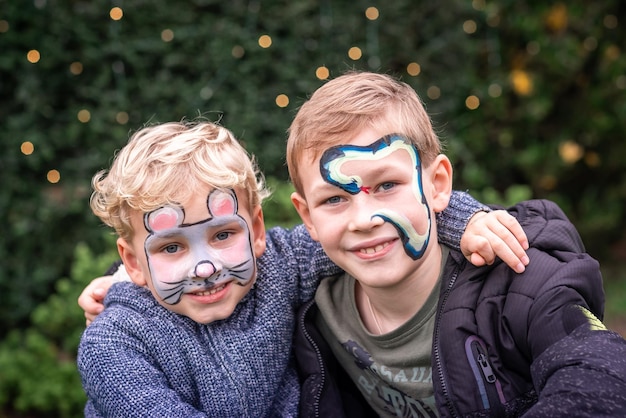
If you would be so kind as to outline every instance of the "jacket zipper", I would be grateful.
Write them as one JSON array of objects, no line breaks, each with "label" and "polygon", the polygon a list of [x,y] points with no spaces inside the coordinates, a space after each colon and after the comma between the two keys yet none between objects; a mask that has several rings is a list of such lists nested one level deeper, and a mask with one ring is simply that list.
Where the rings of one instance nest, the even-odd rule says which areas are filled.
[{"label": "jacket zipper", "polygon": [[503,395],[500,384],[490,362],[485,344],[478,336],[471,336],[466,341],[465,346],[466,354],[474,375],[479,392],[481,396],[482,405],[485,410],[490,410],[493,415],[500,416],[503,414],[504,410],[503,406],[506,402]]},{"label": "jacket zipper", "polygon": [[456,268],[452,277],[448,284],[442,297],[441,298],[441,303],[440,308],[436,315],[436,324],[433,339],[433,355],[438,373],[440,383],[441,383],[443,397],[446,401],[445,405],[453,418],[459,416],[453,403],[449,397],[449,391],[442,367],[441,355],[439,349],[439,344],[441,321],[441,315],[443,311],[450,292],[455,283],[459,273],[459,269]]},{"label": "jacket zipper", "polygon": [[305,324],[307,316],[308,316],[312,306],[313,306],[313,303],[309,303],[305,309],[304,313],[299,320],[301,328],[307,340],[315,352],[318,360],[320,372],[321,379],[321,383],[320,388],[315,395],[315,417],[320,417],[319,407],[320,403],[321,393],[325,385],[325,369],[321,353],[319,347],[310,334]]}]

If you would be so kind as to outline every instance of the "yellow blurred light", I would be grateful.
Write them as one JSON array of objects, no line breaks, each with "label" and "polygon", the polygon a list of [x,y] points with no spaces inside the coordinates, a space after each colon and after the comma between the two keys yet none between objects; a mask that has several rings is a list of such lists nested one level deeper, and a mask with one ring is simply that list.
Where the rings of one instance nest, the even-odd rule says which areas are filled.
[{"label": "yellow blurred light", "polygon": [[427,90],[427,95],[430,99],[435,100],[440,98],[441,94],[440,88],[436,86],[430,86]]},{"label": "yellow blurred light", "polygon": [[0,33],[7,33],[10,27],[8,21],[0,19]]},{"label": "yellow blurred light", "polygon": [[74,75],[78,75],[82,73],[83,71],[83,64],[80,62],[72,62],[69,67],[69,71]]},{"label": "yellow blurred light", "polygon": [[477,25],[475,21],[473,20],[466,20],[463,24],[463,28],[464,32],[468,34],[472,34],[476,32],[477,28]]},{"label": "yellow blurred light", "polygon": [[559,32],[563,30],[567,27],[568,23],[568,13],[567,6],[563,3],[560,2],[553,5],[546,16],[545,21],[546,25],[548,29],[554,32]]},{"label": "yellow blurred light", "polygon": [[366,18],[370,20],[374,20],[378,19],[379,15],[379,10],[375,7],[368,7],[365,12],[365,14]]},{"label": "yellow blurred light", "polygon": [[128,123],[129,119],[129,115],[128,113],[124,111],[121,111],[117,113],[115,118],[117,123],[121,125],[124,125]]},{"label": "yellow blurred light", "polygon": [[161,37],[162,41],[167,42],[171,42],[174,38],[174,32],[170,29],[164,29],[161,33]]},{"label": "yellow blurred light", "polygon": [[245,53],[245,51],[243,47],[239,45],[236,45],[232,48],[231,53],[231,54],[234,58],[239,59],[243,57]]},{"label": "yellow blurred light", "polygon": [[526,71],[522,70],[513,70],[510,76],[512,84],[514,90],[518,95],[525,96],[530,94],[533,90],[533,83],[530,77]]},{"label": "yellow blurred light", "polygon": [[539,186],[545,190],[552,190],[557,186],[558,182],[556,178],[554,176],[550,175],[546,175],[539,180]]},{"label": "yellow blurred light", "polygon": [[28,51],[27,56],[27,60],[31,63],[38,63],[41,57],[39,51],[33,49],[33,50]]},{"label": "yellow blurred light", "polygon": [[113,20],[118,21],[122,19],[123,15],[123,10],[119,7],[113,7],[110,11],[110,18]]},{"label": "yellow blurred light", "polygon": [[263,48],[268,48],[271,46],[272,42],[272,40],[270,36],[268,35],[263,35],[259,37],[258,42],[259,46],[260,46]]},{"label": "yellow blurred light", "polygon": [[473,0],[472,3],[472,7],[476,10],[477,10],[481,11],[485,9],[486,5],[484,0]]},{"label": "yellow blurred light", "polygon": [[584,154],[584,150],[582,146],[572,140],[568,140],[559,144],[559,154],[562,160],[567,164],[572,164],[576,162],[582,158]]},{"label": "yellow blurred light", "polygon": [[473,95],[471,95],[466,98],[465,103],[466,107],[471,110],[473,110],[477,109],[480,105],[480,100],[477,96]]},{"label": "yellow blurred light", "polygon": [[328,68],[324,66],[322,66],[317,68],[315,73],[317,78],[321,80],[327,80],[330,74]]},{"label": "yellow blurred light", "polygon": [[412,76],[418,76],[421,72],[421,67],[418,63],[412,62],[407,65],[407,73]]},{"label": "yellow blurred light", "polygon": [[80,122],[85,123],[89,122],[91,116],[89,111],[85,109],[83,109],[78,112],[77,117]]},{"label": "yellow blurred light", "polygon": [[47,179],[49,182],[54,184],[59,182],[60,180],[60,172],[57,170],[53,169],[53,170],[48,171],[47,175]]},{"label": "yellow blurred light", "polygon": [[282,108],[287,107],[289,103],[289,99],[287,95],[283,94],[279,94],[275,99],[276,105]]},{"label": "yellow blurred light", "polygon": [[362,52],[360,48],[356,47],[351,47],[348,52],[348,54],[349,58],[353,60],[357,60],[361,58],[362,56]]},{"label": "yellow blurred light", "polygon": [[613,61],[617,60],[620,56],[621,55],[621,51],[619,47],[615,45],[611,45],[606,48],[605,53],[606,58],[612,61]]},{"label": "yellow blurred light", "polygon": [[34,151],[34,147],[33,143],[29,141],[26,141],[22,143],[20,148],[22,153],[25,155],[31,155]]},{"label": "yellow blurred light", "polygon": [[584,160],[588,167],[597,167],[600,165],[601,161],[600,156],[595,152],[589,152],[585,154]]}]

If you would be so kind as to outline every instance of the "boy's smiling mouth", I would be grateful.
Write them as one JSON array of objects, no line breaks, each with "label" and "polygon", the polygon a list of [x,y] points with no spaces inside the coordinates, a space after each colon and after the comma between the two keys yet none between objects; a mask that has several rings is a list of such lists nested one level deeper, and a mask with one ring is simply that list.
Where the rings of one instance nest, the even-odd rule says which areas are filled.
[{"label": "boy's smiling mouth", "polygon": [[385,243],[374,246],[376,247],[363,248],[358,251],[363,254],[373,254],[379,252],[383,249],[387,247],[389,244],[389,242],[385,242]]},{"label": "boy's smiling mouth", "polygon": [[200,290],[186,293],[185,295],[191,298],[197,302],[205,304],[209,304],[217,302],[223,299],[228,293],[228,291],[233,282],[230,281],[208,289]]},{"label": "boy's smiling mouth", "polygon": [[197,296],[207,296],[212,295],[224,289],[226,285],[227,284],[222,284],[222,285],[206,290],[202,291],[194,292],[190,293]]},{"label": "boy's smiling mouth", "polygon": [[386,239],[379,240],[375,242],[371,242],[356,246],[351,250],[353,252],[359,256],[363,256],[367,257],[385,254],[390,250],[390,246],[395,242],[399,240],[399,238],[384,238]]}]

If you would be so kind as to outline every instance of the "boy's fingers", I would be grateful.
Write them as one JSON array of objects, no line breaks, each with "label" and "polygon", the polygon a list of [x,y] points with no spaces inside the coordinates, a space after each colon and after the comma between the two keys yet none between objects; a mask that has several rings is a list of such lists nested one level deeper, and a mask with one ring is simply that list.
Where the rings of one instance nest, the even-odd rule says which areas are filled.
[{"label": "boy's fingers", "polygon": [[505,227],[512,235],[517,242],[522,248],[524,250],[528,249],[529,245],[527,237],[523,229],[517,220],[512,215],[505,211],[499,210],[496,215],[501,224],[496,225],[500,227]]}]

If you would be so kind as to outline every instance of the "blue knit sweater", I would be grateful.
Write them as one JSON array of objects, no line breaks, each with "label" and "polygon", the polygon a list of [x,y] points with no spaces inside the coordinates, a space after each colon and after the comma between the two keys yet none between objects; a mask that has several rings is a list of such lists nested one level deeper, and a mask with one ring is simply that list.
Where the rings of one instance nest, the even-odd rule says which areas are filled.
[{"label": "blue knit sweater", "polygon": [[[301,225],[291,231],[275,227],[267,232],[267,251],[257,260],[258,272],[256,284],[227,319],[203,325],[168,310],[158,304],[148,290],[127,282],[118,283],[112,286],[105,301],[106,309],[84,332],[78,351],[78,366],[88,399],[85,409],[85,417],[288,417],[297,415],[300,389],[292,358],[291,347],[297,308],[314,296],[319,279],[339,272]],[[438,219],[440,241],[457,248],[467,221],[472,214],[483,207],[468,195],[456,192],[448,209]]]}]

